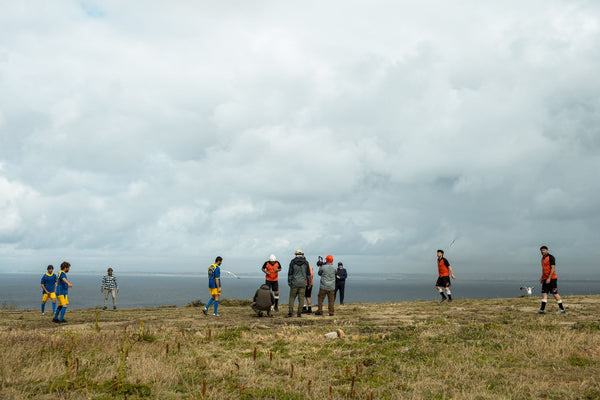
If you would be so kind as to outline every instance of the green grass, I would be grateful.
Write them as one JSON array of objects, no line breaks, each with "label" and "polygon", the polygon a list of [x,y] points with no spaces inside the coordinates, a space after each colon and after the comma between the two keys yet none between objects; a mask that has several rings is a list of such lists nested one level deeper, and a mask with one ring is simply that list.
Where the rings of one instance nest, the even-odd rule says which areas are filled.
[{"label": "green grass", "polygon": [[[400,304],[349,304],[337,308],[335,317],[305,316],[286,320],[280,312],[275,318],[256,318],[248,305],[242,302],[222,302],[219,318],[202,316],[197,307],[158,308],[101,312],[97,310],[69,310],[69,324],[55,325],[34,310],[0,309],[0,350],[4,356],[0,368],[0,398],[17,399],[336,399],[598,399],[600,395],[600,343],[597,338],[600,328],[600,296],[565,297],[568,314],[537,316],[538,299],[527,298],[455,301],[451,305],[420,301]],[[324,333],[342,329],[344,336],[336,340],[325,339]]]}]

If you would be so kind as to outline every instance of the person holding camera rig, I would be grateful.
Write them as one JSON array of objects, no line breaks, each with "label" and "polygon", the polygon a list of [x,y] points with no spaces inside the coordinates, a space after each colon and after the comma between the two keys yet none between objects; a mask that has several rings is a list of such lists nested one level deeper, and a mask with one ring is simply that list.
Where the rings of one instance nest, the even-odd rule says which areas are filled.
[{"label": "person holding camera rig", "polygon": [[328,306],[329,316],[333,316],[334,314],[335,279],[336,269],[333,264],[333,255],[328,255],[323,263],[321,258],[318,263],[319,266],[318,275],[321,276],[320,285],[318,296],[318,310],[314,315],[323,315],[323,302],[326,295],[328,298]]}]

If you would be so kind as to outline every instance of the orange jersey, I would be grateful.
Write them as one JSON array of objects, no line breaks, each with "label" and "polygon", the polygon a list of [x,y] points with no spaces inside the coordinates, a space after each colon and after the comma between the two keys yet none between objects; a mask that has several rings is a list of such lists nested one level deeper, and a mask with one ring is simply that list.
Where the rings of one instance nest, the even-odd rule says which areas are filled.
[{"label": "orange jersey", "polygon": [[268,261],[263,265],[262,269],[266,274],[266,280],[269,281],[278,281],[278,273],[281,269],[281,266],[278,261],[276,261],[272,264]]},{"label": "orange jersey", "polygon": [[[543,256],[541,260],[542,270],[542,279],[548,279],[551,270],[551,266],[556,264],[555,263],[555,257],[549,254],[548,255],[544,257]],[[557,279],[556,271],[556,267],[555,270],[550,278],[553,279]]]},{"label": "orange jersey", "polygon": [[448,260],[443,257],[438,259],[438,272],[440,277],[444,277],[450,275],[448,266],[449,267],[450,265],[448,261]]}]

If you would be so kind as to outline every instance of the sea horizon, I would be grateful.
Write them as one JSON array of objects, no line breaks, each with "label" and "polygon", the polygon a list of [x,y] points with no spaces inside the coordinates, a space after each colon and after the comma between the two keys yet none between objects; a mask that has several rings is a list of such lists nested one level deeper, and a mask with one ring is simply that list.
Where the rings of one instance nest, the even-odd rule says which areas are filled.
[{"label": "sea horizon", "polygon": [[[138,308],[168,306],[182,306],[198,300],[205,302],[209,299],[206,274],[178,273],[149,273],[139,274],[132,272],[116,274],[120,288],[117,300],[117,308]],[[346,283],[345,303],[379,303],[413,301],[420,300],[427,301],[440,299],[434,286],[437,275],[414,273],[390,273],[382,275],[375,275],[357,273],[350,275]],[[525,274],[508,278],[498,275],[474,274],[466,278],[453,279],[451,289],[455,300],[467,299],[504,298],[524,296],[526,291],[519,290],[521,286],[534,286],[532,298],[540,295],[539,274]],[[32,309],[39,309],[42,297],[40,284],[41,274],[22,272],[3,274],[0,280],[0,307],[23,310]],[[90,273],[69,274],[69,279],[74,286],[69,291],[70,308],[86,308],[103,307],[104,295],[99,291],[102,275]],[[222,277],[223,299],[236,299],[241,300],[252,299],[256,290],[264,281],[264,275],[260,274],[239,275],[240,279],[227,275]],[[564,274],[563,278],[559,277],[558,285],[560,294],[564,296],[600,294],[600,279],[587,279],[583,276]],[[280,303],[287,304],[289,295],[286,276],[280,276]],[[316,305],[319,279],[315,274],[313,293],[311,299]],[[113,300],[109,297],[109,307]]]}]

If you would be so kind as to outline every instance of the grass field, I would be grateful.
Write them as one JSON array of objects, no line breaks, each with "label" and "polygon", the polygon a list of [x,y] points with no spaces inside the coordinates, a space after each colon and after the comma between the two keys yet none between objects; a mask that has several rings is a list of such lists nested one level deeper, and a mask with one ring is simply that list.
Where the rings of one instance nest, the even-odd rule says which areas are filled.
[{"label": "grass field", "polygon": [[[284,318],[287,306],[273,318],[255,318],[248,305],[238,301],[223,301],[219,309],[220,317],[204,316],[197,307],[132,309],[112,311],[89,309],[67,311],[67,324],[53,324],[50,316],[41,317],[38,311],[0,310],[1,399],[400,399],[600,399],[600,296],[573,296],[564,298],[567,314],[555,316],[556,302],[549,300],[547,315],[535,315],[540,303],[538,298],[459,300],[452,303],[418,302],[336,305],[335,317],[304,315],[300,318]],[[343,332],[343,338],[327,339],[323,334],[338,330]]]}]

